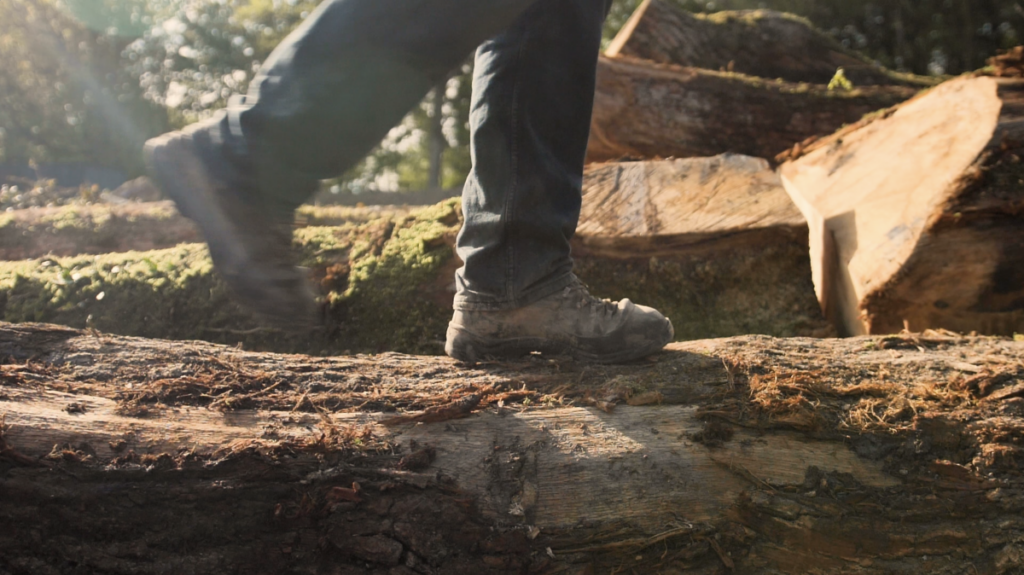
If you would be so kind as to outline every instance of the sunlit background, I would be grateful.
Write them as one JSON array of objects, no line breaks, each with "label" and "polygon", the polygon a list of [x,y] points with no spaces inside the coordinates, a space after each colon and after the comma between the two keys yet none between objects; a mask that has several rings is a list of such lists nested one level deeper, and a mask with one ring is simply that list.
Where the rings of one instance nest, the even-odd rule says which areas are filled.
[{"label": "sunlit background", "polygon": [[[46,165],[75,166],[128,178],[141,174],[139,147],[146,138],[187,124],[223,106],[230,94],[243,91],[273,47],[311,12],[317,3],[303,0],[0,0],[0,165],[10,169]],[[693,0],[673,0],[682,8],[695,12],[764,8],[789,11],[806,17],[825,33],[888,67],[919,74],[957,74],[982,67],[998,50],[1018,44],[1024,27],[1024,8],[1014,0]],[[324,195],[459,187],[469,168],[467,119],[470,91],[471,59],[442,86],[429,96],[396,127],[372,155],[343,177],[325,184]],[[606,38],[611,38],[640,0],[617,0],[606,27]]]}]

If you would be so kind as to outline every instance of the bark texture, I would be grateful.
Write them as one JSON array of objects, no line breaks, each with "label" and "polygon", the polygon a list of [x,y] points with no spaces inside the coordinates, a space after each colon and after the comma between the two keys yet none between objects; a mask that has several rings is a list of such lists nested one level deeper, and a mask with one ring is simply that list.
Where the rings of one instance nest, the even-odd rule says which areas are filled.
[{"label": "bark texture", "polygon": [[595,106],[587,157],[590,162],[623,158],[706,157],[731,152],[769,159],[809,138],[831,133],[842,126],[860,120],[865,114],[894,105],[913,96],[917,89],[900,86],[867,86],[848,91],[829,91],[823,86],[762,79],[738,74],[660,64],[622,57],[610,58],[601,56],[598,66]]},{"label": "bark texture", "polygon": [[0,412],[6,413],[0,451],[0,570],[6,573],[603,573],[626,564],[638,572],[757,573],[1015,573],[1024,567],[1021,460],[1024,424],[1024,342],[933,333],[840,340],[782,340],[754,336],[674,345],[651,360],[628,366],[584,366],[563,359],[469,366],[441,358],[396,355],[325,358],[249,353],[226,347],[124,338],[52,326],[0,324]]},{"label": "bark texture", "polygon": [[819,142],[779,169],[787,190],[809,221],[815,285],[824,309],[843,334],[892,333],[904,329],[944,328],[959,331],[1009,335],[1024,331],[1024,193],[1020,155],[1024,133],[1019,122],[1024,110],[1024,84],[1018,79],[967,77],[952,80],[889,112],[861,122]]},{"label": "bark texture", "polygon": [[759,77],[827,85],[840,67],[844,69],[846,77],[858,86],[877,85],[899,85],[924,87],[936,84],[936,79],[892,72],[872,62],[862,55],[844,48],[833,39],[813,27],[809,21],[794,15],[767,10],[721,12],[713,14],[693,14],[680,9],[665,0],[645,0],[606,50],[608,56],[627,56],[661,63],[733,72]]}]

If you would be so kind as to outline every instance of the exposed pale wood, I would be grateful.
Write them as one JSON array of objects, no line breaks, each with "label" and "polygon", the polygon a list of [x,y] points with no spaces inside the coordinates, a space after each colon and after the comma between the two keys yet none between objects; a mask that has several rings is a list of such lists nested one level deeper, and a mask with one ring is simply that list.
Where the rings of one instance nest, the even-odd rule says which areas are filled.
[{"label": "exposed pale wood", "polygon": [[768,10],[730,11],[708,14],[693,14],[680,9],[665,0],[644,0],[605,51],[608,56],[627,56],[668,64],[735,72],[759,77],[827,85],[841,66],[854,85],[903,85],[924,87],[936,84],[936,79],[891,72],[855,52],[844,48],[832,38],[814,28],[809,21],[794,15]]},{"label": "exposed pale wood", "polygon": [[580,223],[577,229],[578,243],[591,253],[628,256],[678,253],[690,245],[742,235],[742,241],[759,242],[761,234],[780,233],[799,237],[807,229],[804,219],[785,192],[778,177],[765,160],[740,155],[727,154],[715,157],[658,161],[613,163],[589,166],[585,175]]},{"label": "exposed pale wood", "polygon": [[[585,366],[566,360],[466,365],[443,358],[397,355],[322,358],[254,353],[198,342],[184,344],[78,332],[54,326],[0,324],[0,490],[0,570],[46,573],[103,572],[120,574],[198,572],[477,573],[609,571],[626,562],[640,571],[720,572],[727,559],[734,573],[849,573],[851,564],[866,572],[1011,573],[1024,567],[1017,543],[1024,534],[1020,441],[1024,410],[1014,391],[1024,380],[1024,342],[929,333],[897,337],[818,340],[747,337],[676,344],[650,361],[624,366]],[[470,394],[481,395],[475,414],[445,422],[381,425],[399,410],[441,407]],[[432,453],[413,469],[403,469],[399,461],[425,447]]]},{"label": "exposed pale wood", "polygon": [[867,113],[904,101],[917,91],[913,88],[894,86],[864,86],[851,91],[828,91],[824,86],[783,82],[736,74],[659,64],[622,57],[610,58],[602,56],[598,63],[596,96],[587,159],[592,162],[623,158],[705,157],[730,152],[770,158],[810,137],[828,134],[844,125],[858,120]]},{"label": "exposed pale wood", "polygon": [[800,158],[785,164],[780,170],[786,189],[809,221],[814,282],[824,310],[843,332],[854,334],[895,332],[909,324],[911,329],[937,328],[1003,334],[1024,331],[1024,218],[1024,199],[1019,162],[1024,91],[1020,82],[973,76],[950,81],[880,117],[860,123],[816,144]]}]

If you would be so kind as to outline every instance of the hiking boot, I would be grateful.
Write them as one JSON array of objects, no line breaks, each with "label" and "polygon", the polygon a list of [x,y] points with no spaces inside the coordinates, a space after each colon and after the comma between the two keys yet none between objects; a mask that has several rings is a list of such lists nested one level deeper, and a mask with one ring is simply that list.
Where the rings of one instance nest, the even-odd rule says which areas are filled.
[{"label": "hiking boot", "polygon": [[572,283],[560,292],[518,309],[493,311],[457,310],[447,330],[446,353],[457,360],[476,362],[488,357],[507,358],[522,356],[531,352],[571,356],[578,360],[599,363],[625,362],[649,355],[661,349],[673,339],[674,332],[670,320],[653,308],[635,305],[627,299],[616,302],[594,298],[579,280],[574,278]]},{"label": "hiking boot", "polygon": [[318,315],[314,292],[303,269],[294,265],[291,245],[293,213],[275,214],[265,206],[257,190],[243,184],[245,178],[226,160],[211,159],[201,153],[196,138],[203,124],[178,132],[172,132],[147,141],[143,150],[147,168],[159,188],[176,203],[180,213],[196,222],[206,240],[214,266],[241,304],[279,328],[296,331],[314,327]]}]

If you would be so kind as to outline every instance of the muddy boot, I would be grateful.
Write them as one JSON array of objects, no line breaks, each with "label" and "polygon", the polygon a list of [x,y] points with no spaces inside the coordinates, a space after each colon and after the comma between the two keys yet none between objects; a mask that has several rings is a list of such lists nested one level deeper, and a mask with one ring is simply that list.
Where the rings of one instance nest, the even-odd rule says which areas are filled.
[{"label": "muddy boot", "polygon": [[674,332],[670,320],[654,309],[634,304],[627,299],[613,302],[592,297],[582,283],[575,277],[573,283],[557,293],[522,308],[496,311],[457,310],[447,330],[446,353],[453,358],[473,362],[489,357],[506,358],[521,356],[531,352],[570,356],[582,361],[601,363],[625,362],[649,355],[661,349],[673,339]]},{"label": "muddy boot", "polygon": [[313,293],[304,269],[294,266],[291,246],[293,213],[275,213],[264,204],[257,190],[244,184],[245,178],[225,160],[211,160],[200,151],[198,143],[204,123],[179,132],[168,133],[148,141],[144,149],[145,161],[149,172],[160,189],[175,202],[180,212],[197,223],[207,242],[215,268],[242,304],[279,328],[297,331],[314,327],[317,317],[317,309]]}]

